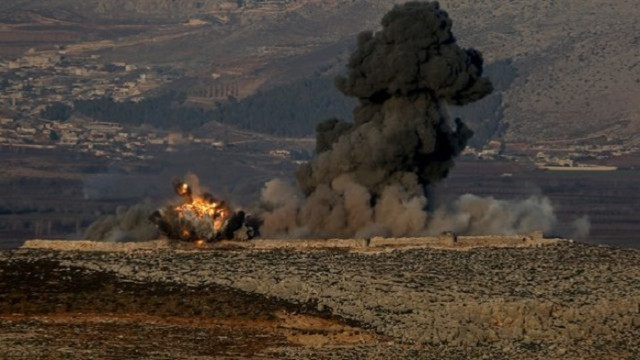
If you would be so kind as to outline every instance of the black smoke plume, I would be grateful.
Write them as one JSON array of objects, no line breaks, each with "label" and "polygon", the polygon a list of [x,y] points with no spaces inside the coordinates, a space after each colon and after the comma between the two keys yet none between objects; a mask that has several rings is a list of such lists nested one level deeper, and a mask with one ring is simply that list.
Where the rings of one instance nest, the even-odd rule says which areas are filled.
[{"label": "black smoke plume", "polygon": [[390,11],[382,20],[382,30],[376,33],[364,32],[359,35],[357,49],[350,58],[347,77],[337,77],[336,84],[341,93],[359,99],[359,104],[354,111],[354,123],[346,123],[332,119],[318,126],[317,144],[318,156],[314,161],[302,167],[298,174],[298,181],[304,193],[309,196],[321,185],[328,185],[340,175],[349,174],[355,182],[364,186],[375,196],[379,197],[386,186],[401,183],[404,188],[420,192],[423,187],[444,178],[453,164],[453,158],[463,150],[472,133],[459,118],[455,120],[455,128],[451,129],[445,104],[462,105],[482,98],[492,91],[491,82],[482,76],[483,57],[477,50],[459,48],[451,31],[452,24],[446,12],[441,10],[437,2],[409,2]]},{"label": "black smoke plume", "polygon": [[463,105],[481,99],[492,91],[491,81],[482,76],[483,62],[481,54],[476,50],[459,48],[451,31],[452,22],[437,2],[411,2],[395,7],[382,18],[382,30],[375,33],[363,32],[358,36],[357,47],[347,66],[347,76],[336,78],[336,85],[343,94],[359,99],[359,104],[354,110],[354,122],[350,123],[332,119],[317,126],[317,157],[300,168],[296,176],[305,199],[293,196],[283,199],[274,198],[275,188],[283,188],[281,183],[268,183],[263,194],[263,202],[271,209],[265,216],[265,233],[278,234],[296,232],[324,236],[348,236],[372,234],[401,236],[423,232],[426,222],[426,187],[446,177],[453,164],[453,160],[465,147],[473,133],[459,118],[452,122],[447,113],[447,104]]}]

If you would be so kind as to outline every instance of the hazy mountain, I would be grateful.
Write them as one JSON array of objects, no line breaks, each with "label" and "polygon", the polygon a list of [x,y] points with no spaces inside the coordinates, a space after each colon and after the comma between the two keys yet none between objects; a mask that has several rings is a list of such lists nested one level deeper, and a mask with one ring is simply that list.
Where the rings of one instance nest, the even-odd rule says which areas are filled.
[{"label": "hazy mountain", "polygon": [[[380,17],[399,1],[367,0],[233,0],[37,0],[9,1],[0,1],[1,39],[9,43],[14,55],[27,47],[45,48],[47,43],[34,40],[21,44],[8,38],[7,31],[21,31],[22,35],[59,28],[65,33],[49,41],[68,44],[91,43],[90,47],[70,49],[99,55],[108,60],[178,66],[196,77],[206,78],[212,73],[228,76],[241,84],[241,98],[313,76],[332,76],[343,68],[356,34],[363,29],[376,29]],[[640,145],[640,13],[636,0],[571,0],[534,2],[527,0],[489,0],[480,2],[469,0],[444,0],[439,3],[448,11],[454,22],[454,32],[462,46],[472,46],[482,51],[487,64],[508,64],[507,85],[498,91],[499,98],[488,98],[482,116],[494,117],[483,132],[502,129],[504,138],[510,141],[536,142],[563,139],[576,140],[599,137],[598,143],[620,142],[630,145]],[[109,45],[99,46],[98,41],[107,39]],[[498,69],[492,76],[502,76]]]},{"label": "hazy mountain", "polygon": [[449,11],[457,26],[459,39],[466,44],[472,44],[483,51],[488,61],[511,58],[520,75],[506,92],[504,114],[509,127],[505,138],[512,140],[580,138],[604,136],[639,145],[638,135],[640,127],[640,10],[636,1],[574,0],[532,2],[523,0],[505,1],[442,1]]}]

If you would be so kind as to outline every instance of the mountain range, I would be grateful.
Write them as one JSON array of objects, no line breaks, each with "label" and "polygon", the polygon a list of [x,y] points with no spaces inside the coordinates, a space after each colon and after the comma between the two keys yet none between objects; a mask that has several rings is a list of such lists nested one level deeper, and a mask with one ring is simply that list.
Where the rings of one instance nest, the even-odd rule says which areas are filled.
[{"label": "mountain range", "polygon": [[[238,100],[242,100],[309,79],[332,77],[342,72],[359,31],[379,29],[379,20],[397,1],[370,0],[109,0],[6,0],[0,2],[0,57],[5,58],[18,57],[30,48],[44,49],[63,44],[71,54],[96,54],[106,61],[124,61],[135,64],[171,66],[182,70],[190,80],[180,85],[191,91],[217,80],[231,82],[239,85]],[[455,34],[461,46],[480,49],[497,88],[496,95],[479,105],[481,119],[473,119],[475,111],[468,111],[462,115],[478,127],[486,138],[500,138],[508,142],[547,144],[576,144],[589,141],[599,144],[616,144],[631,147],[640,146],[640,17],[636,0],[573,0],[534,2],[526,0],[498,1],[444,0],[439,2],[453,20]],[[327,117],[346,115],[327,113]]]}]

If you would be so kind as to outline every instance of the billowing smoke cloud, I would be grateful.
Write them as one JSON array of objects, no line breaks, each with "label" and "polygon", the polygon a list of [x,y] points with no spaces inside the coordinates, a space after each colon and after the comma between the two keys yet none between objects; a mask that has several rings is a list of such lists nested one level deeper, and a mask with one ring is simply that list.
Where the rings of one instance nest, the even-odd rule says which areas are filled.
[{"label": "billowing smoke cloud", "polygon": [[[382,18],[382,29],[376,33],[364,32],[359,35],[356,49],[349,61],[346,76],[337,78],[336,85],[345,95],[359,99],[352,123],[331,119],[317,125],[316,159],[301,167],[297,175],[299,190],[279,180],[268,182],[263,191],[261,201],[265,209],[262,233],[267,236],[318,237],[420,236],[438,234],[444,231],[473,235],[526,233],[538,230],[548,233],[555,231],[558,223],[549,199],[535,196],[521,201],[509,201],[465,195],[454,202],[437,208],[429,202],[427,189],[446,176],[473,133],[460,119],[450,120],[446,104],[462,105],[481,99],[492,91],[491,81],[482,76],[483,58],[477,50],[459,48],[451,31],[452,21],[436,2],[410,2],[394,8]],[[582,232],[589,227],[583,222],[573,227]]]},{"label": "billowing smoke cloud", "polygon": [[[303,197],[288,190],[278,193],[273,189],[282,187],[282,183],[271,183],[266,186],[262,200],[270,210],[265,214],[263,233],[277,235],[284,233],[308,233],[317,236],[391,235],[402,236],[424,233],[427,220],[425,187],[447,176],[455,158],[464,148],[473,132],[458,118],[453,129],[446,109],[447,103],[461,105],[480,99],[493,91],[490,81],[482,76],[483,59],[480,53],[473,49],[463,49],[458,46],[451,30],[451,20],[436,2],[411,2],[394,8],[382,18],[382,30],[375,33],[367,32],[359,34],[357,48],[350,58],[346,77],[337,77],[336,84],[340,91],[359,100],[352,123],[331,119],[317,126],[317,157],[311,162],[302,166],[297,175]],[[273,194],[281,197],[274,199]]]},{"label": "billowing smoke cloud", "polygon": [[311,195],[322,185],[328,186],[338,177],[347,173],[356,183],[365,187],[374,198],[380,197],[387,186],[399,186],[415,195],[422,195],[424,186],[442,179],[453,165],[453,158],[463,150],[472,133],[459,119],[455,119],[455,129],[451,128],[446,108],[447,103],[461,105],[480,99],[493,91],[490,81],[482,76],[482,55],[473,49],[460,49],[451,31],[451,20],[436,2],[411,2],[394,8],[382,18],[382,30],[376,33],[364,32],[359,35],[357,48],[350,58],[347,76],[337,78],[336,85],[345,95],[357,98],[360,103],[354,111],[354,124],[332,119],[318,126],[317,159],[302,167],[298,173],[299,184],[305,195]]},{"label": "billowing smoke cloud", "polygon": [[560,223],[555,215],[553,205],[547,197],[535,196],[522,200],[502,200],[491,197],[480,197],[470,194],[461,195],[454,203],[439,206],[433,213],[426,210],[427,197],[413,195],[397,185],[388,186],[375,204],[371,204],[371,194],[362,186],[355,183],[346,175],[335,180],[330,187],[322,186],[306,199],[292,186],[280,180],[274,180],[266,184],[261,199],[266,208],[262,233],[268,236],[284,236],[292,238],[319,237],[345,237],[368,238],[375,236],[393,237],[437,235],[447,231],[467,235],[481,235],[485,234],[500,235],[526,234],[535,231],[577,239],[587,237],[589,230],[589,221],[584,217],[568,225]]},{"label": "billowing smoke cloud", "polygon": [[429,223],[429,232],[435,234],[445,231],[471,235],[494,234],[503,234],[507,235],[518,234],[523,234],[538,230],[549,233],[556,227],[557,221],[552,204],[547,197],[533,196],[527,199],[519,201],[509,200],[498,200],[491,197],[482,198],[471,194],[465,194],[459,198],[452,204],[441,207],[435,211]]}]

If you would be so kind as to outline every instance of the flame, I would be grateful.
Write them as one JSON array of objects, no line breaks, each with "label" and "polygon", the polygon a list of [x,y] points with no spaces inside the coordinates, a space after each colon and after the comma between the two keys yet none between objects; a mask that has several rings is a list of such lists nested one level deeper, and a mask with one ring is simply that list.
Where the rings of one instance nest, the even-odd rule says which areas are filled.
[{"label": "flame", "polygon": [[[186,198],[186,202],[174,208],[176,209],[181,230],[182,238],[186,240],[194,240],[195,233],[192,230],[195,223],[202,224],[211,231],[212,234],[222,231],[231,213],[224,203],[213,200],[211,196],[200,197]],[[188,189],[188,184],[185,188],[184,184],[176,188],[178,192],[183,189]],[[197,243],[201,240],[197,238]]]},{"label": "flame", "polygon": [[179,194],[177,195],[183,196],[187,195],[190,193],[190,189],[188,184],[186,183],[181,183],[178,187],[177,185],[176,192]]}]

